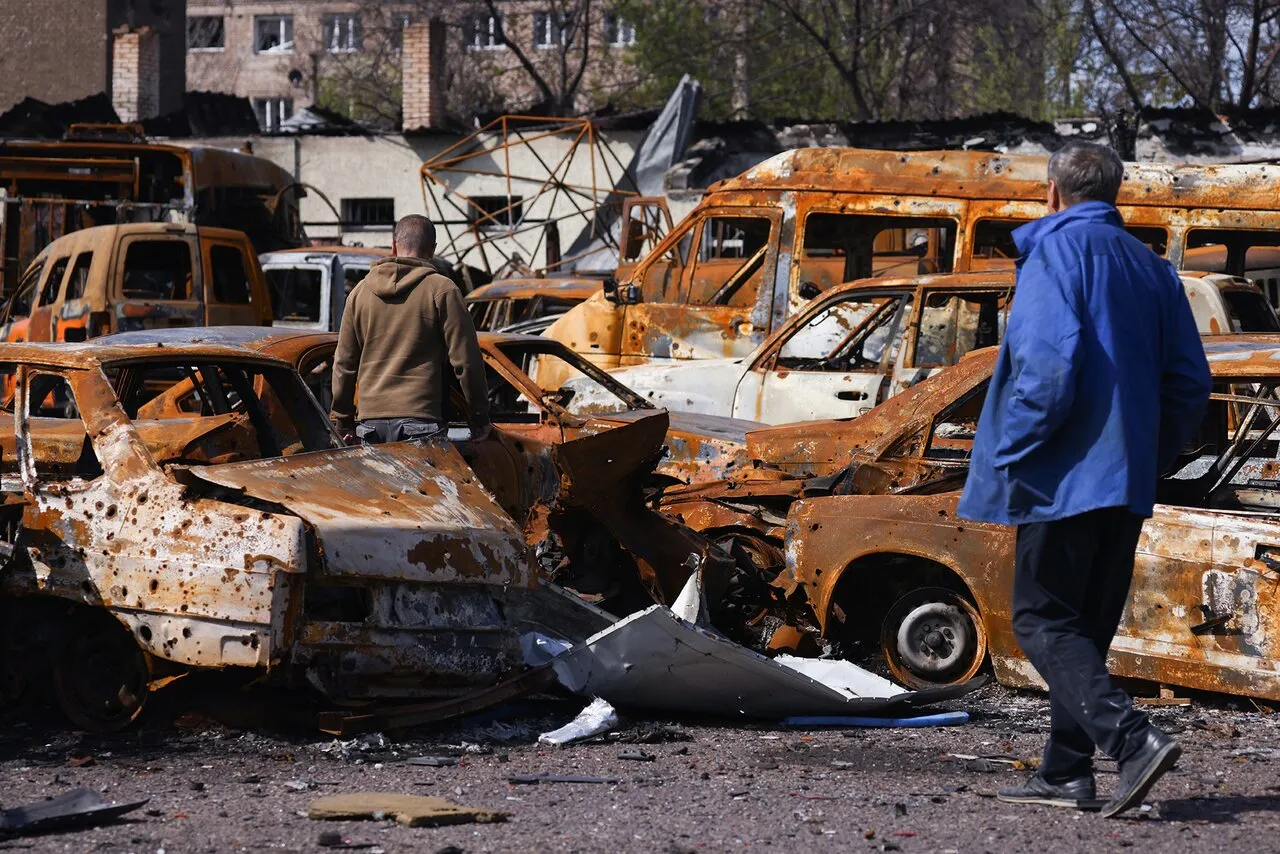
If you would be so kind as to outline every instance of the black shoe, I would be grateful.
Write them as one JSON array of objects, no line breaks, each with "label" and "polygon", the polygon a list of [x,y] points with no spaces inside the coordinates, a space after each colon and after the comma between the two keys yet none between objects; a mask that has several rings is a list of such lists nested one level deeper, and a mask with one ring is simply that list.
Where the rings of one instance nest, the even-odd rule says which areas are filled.
[{"label": "black shoe", "polygon": [[1120,768],[1120,776],[1117,789],[1101,811],[1102,817],[1111,817],[1140,804],[1154,783],[1166,772],[1174,767],[1182,752],[1181,747],[1169,736],[1153,726],[1144,738],[1143,747]]},{"label": "black shoe", "polygon": [[1081,804],[1095,799],[1095,783],[1092,775],[1077,778],[1059,783],[1049,783],[1037,773],[1021,785],[1013,788],[998,790],[997,799],[1003,802],[1025,804],[1037,804],[1073,808],[1080,808]]}]

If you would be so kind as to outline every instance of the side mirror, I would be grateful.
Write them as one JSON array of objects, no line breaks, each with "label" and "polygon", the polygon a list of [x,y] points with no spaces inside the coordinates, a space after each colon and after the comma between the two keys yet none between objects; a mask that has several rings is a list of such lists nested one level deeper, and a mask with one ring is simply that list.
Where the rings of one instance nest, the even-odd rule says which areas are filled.
[{"label": "side mirror", "polygon": [[813,299],[821,294],[821,289],[814,283],[810,281],[801,282],[798,293],[802,299],[809,300]]},{"label": "side mirror", "polygon": [[602,286],[605,298],[616,305],[634,304],[640,302],[640,288],[635,284],[620,285],[614,276],[610,275],[605,280]]}]

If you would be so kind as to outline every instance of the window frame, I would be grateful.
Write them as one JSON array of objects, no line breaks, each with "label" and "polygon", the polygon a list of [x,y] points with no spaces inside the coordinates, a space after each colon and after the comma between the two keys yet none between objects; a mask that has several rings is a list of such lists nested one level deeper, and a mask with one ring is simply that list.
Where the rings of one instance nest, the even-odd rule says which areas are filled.
[{"label": "window frame", "polygon": [[484,12],[474,14],[467,18],[466,28],[464,32],[465,42],[465,50],[470,51],[490,51],[507,49],[507,44],[501,14],[493,14]]},{"label": "window frame", "polygon": [[360,15],[356,12],[332,12],[325,14],[322,23],[322,36],[325,52],[331,54],[345,54],[356,53],[361,50],[362,32]]},{"label": "window frame", "polygon": [[[290,14],[265,14],[253,16],[253,54],[260,55],[291,54],[295,52],[295,39],[294,16]],[[262,49],[260,35],[262,26],[268,22],[275,22],[278,26],[279,45],[268,48]],[[285,37],[286,31],[289,37]]]},{"label": "window frame", "polygon": [[[186,19],[186,52],[191,53],[217,53],[226,51],[226,15],[188,15]],[[219,31],[221,35],[221,45],[195,47],[191,45],[191,39],[193,28],[192,23],[196,20],[207,21],[216,20],[220,21]]]},{"label": "window frame", "polygon": [[[396,223],[394,197],[348,197],[340,199],[340,210],[342,217],[342,231],[387,231],[392,229]],[[388,215],[385,219],[377,221],[364,221],[353,215],[360,206],[372,206],[383,204],[387,205]]]},{"label": "window frame", "polygon": [[[636,26],[615,10],[605,11],[603,18],[604,40],[607,47],[614,48],[631,48],[636,46],[637,40],[637,33]],[[629,38],[620,38],[625,34],[629,34]]]},{"label": "window frame", "polygon": [[[281,96],[270,96],[266,97],[255,97],[250,100],[261,129],[265,134],[279,131],[284,122],[293,117],[293,99]],[[287,109],[288,115],[283,115]]]},{"label": "window frame", "polygon": [[[884,300],[885,304],[876,308],[847,334],[827,355],[848,349],[860,337],[865,337],[870,327],[879,325],[887,320],[898,331],[898,352],[906,343],[912,320],[916,292],[914,288],[891,288],[845,291],[838,296],[822,301],[796,316],[792,326],[789,322],[787,335],[778,335],[772,347],[751,366],[752,370],[768,372],[778,370],[781,350],[819,315],[830,311],[837,305],[855,301],[869,303]],[[875,369],[843,369],[842,373],[882,372],[891,369],[893,358],[887,366],[882,355],[880,367]],[[781,368],[790,371],[828,373],[831,369]]]}]

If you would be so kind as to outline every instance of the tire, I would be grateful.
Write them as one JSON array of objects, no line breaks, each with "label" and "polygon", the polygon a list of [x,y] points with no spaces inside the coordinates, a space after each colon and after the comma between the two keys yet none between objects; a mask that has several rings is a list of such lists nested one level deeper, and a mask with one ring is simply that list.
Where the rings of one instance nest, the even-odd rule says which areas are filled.
[{"label": "tire", "polygon": [[928,587],[914,590],[898,599],[887,611],[881,630],[881,645],[885,660],[893,676],[906,686],[918,689],[963,683],[975,676],[983,666],[987,655],[987,638],[984,625],[975,606],[961,594],[942,587]]},{"label": "tire", "polygon": [[82,614],[68,621],[63,644],[54,666],[53,679],[55,696],[60,709],[72,724],[85,730],[100,733],[116,732],[129,726],[141,715],[148,699],[150,677],[145,656],[127,629],[106,612],[97,611]]}]

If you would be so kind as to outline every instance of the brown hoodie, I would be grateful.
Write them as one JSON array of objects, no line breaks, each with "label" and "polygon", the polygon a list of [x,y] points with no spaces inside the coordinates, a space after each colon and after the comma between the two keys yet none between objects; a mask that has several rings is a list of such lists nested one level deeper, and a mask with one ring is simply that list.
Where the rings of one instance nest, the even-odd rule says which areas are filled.
[{"label": "brown hoodie", "polygon": [[[333,371],[332,418],[344,436],[354,431],[354,421],[384,418],[419,418],[443,422],[450,365],[466,398],[469,420],[474,428],[488,424],[488,402],[485,369],[473,324],[459,288],[428,261],[403,256],[380,259],[350,294],[342,319]],[[359,386],[357,411],[356,382]]]}]

